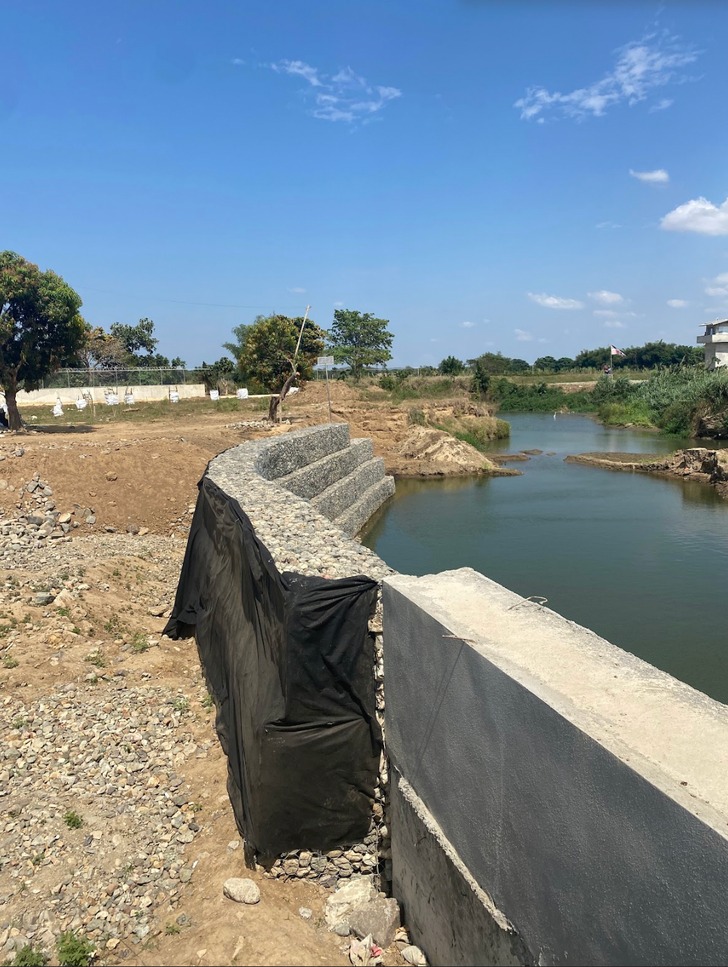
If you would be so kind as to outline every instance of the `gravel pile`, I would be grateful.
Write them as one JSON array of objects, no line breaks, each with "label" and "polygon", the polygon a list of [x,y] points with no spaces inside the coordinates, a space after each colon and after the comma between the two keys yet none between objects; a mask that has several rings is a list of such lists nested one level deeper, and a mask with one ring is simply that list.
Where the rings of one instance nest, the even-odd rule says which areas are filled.
[{"label": "gravel pile", "polygon": [[61,930],[79,930],[98,944],[112,950],[121,938],[138,945],[156,924],[161,914],[168,919],[195,870],[185,854],[202,830],[197,811],[176,771],[191,757],[205,758],[211,743],[196,745],[186,724],[188,701],[164,688],[126,684],[124,669],[113,674],[108,687],[98,689],[98,675],[88,675],[86,683],[64,685],[51,696],[28,704],[13,696],[3,699],[0,711],[7,735],[0,757],[0,866],[4,875],[0,906],[22,897],[26,911],[20,924],[0,924],[1,951],[6,955],[32,941],[50,948]]}]

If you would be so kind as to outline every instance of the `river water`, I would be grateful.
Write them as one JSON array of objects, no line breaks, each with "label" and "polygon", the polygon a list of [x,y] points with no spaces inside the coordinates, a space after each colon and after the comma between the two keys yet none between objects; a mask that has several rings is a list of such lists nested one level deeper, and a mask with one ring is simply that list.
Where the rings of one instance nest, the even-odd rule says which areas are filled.
[{"label": "river water", "polygon": [[728,505],[709,485],[638,473],[616,472],[563,462],[566,455],[590,451],[666,452],[691,443],[640,431],[607,428],[581,415],[509,415],[511,439],[492,443],[492,450],[510,453],[539,447],[545,453],[511,465],[523,471],[520,477],[474,477],[439,480],[397,480],[397,495],[372,519],[361,540],[395,569],[415,576],[468,565],[523,596],[543,595],[549,607],[717,699],[728,704]]}]

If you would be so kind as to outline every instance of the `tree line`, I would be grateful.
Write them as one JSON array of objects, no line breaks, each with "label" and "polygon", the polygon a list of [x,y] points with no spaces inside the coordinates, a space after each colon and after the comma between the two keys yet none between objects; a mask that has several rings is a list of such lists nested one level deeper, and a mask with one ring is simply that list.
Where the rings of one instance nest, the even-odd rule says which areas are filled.
[{"label": "tree line", "polygon": [[616,369],[631,369],[648,370],[677,365],[696,365],[703,362],[704,356],[702,347],[667,343],[661,340],[623,349],[624,356],[612,356],[610,346],[581,351],[575,358],[546,356],[537,358],[532,365],[520,358],[511,358],[500,353],[487,352],[473,359],[462,361],[453,356],[444,358],[437,369],[441,375],[455,376],[469,370],[479,370],[490,375],[514,375],[532,373],[552,374],[569,371],[602,369],[609,364]]},{"label": "tree line", "polygon": [[[135,326],[114,322],[107,332],[100,326],[92,327],[80,314],[82,301],[77,292],[52,270],[44,271],[13,251],[0,252],[0,380],[5,396],[10,429],[20,429],[22,425],[17,406],[17,391],[38,389],[43,379],[63,366],[93,369],[185,368],[185,361],[177,357],[170,360],[158,352],[153,321],[144,317]],[[347,365],[355,378],[359,378],[366,367],[384,365],[390,360],[393,337],[388,328],[390,322],[362,312],[338,309],[328,333],[311,320],[277,315],[257,318],[251,325],[239,325],[233,329],[234,341],[223,346],[231,355],[212,364],[202,363],[207,385],[227,376],[241,382],[253,381],[277,397],[277,405],[271,400],[271,417],[294,381],[309,379],[317,357],[328,351],[336,361]]]}]

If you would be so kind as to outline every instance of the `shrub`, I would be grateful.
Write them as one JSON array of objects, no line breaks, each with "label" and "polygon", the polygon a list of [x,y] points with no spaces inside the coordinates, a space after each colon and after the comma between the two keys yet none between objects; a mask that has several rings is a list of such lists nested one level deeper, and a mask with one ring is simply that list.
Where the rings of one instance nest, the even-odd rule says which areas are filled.
[{"label": "shrub", "polygon": [[82,817],[74,810],[68,810],[64,815],[63,820],[69,829],[78,829],[82,827],[84,822]]},{"label": "shrub", "polygon": [[60,964],[64,967],[88,967],[95,952],[95,946],[85,937],[79,936],[73,931],[67,931],[60,936],[56,944],[56,948]]},{"label": "shrub", "polygon": [[26,944],[16,952],[11,964],[15,967],[44,967],[48,963],[48,959],[41,949],[31,944]]}]

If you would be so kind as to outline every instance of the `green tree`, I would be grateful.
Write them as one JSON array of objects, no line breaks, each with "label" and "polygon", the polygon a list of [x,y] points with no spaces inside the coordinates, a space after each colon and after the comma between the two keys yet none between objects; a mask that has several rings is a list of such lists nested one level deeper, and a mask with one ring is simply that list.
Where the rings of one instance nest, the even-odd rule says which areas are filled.
[{"label": "green tree", "polygon": [[531,371],[531,365],[525,360],[518,358],[511,358],[508,367],[508,372],[514,374],[526,373]]},{"label": "green tree", "polygon": [[534,370],[546,372],[557,372],[557,360],[552,356],[544,356],[536,359],[533,365]]},{"label": "green tree", "polygon": [[361,377],[364,367],[381,365],[392,359],[391,348],[394,336],[388,330],[389,321],[375,317],[370,313],[363,313],[356,311],[337,309],[334,313],[334,323],[328,334],[328,344],[336,361],[349,365],[353,377],[356,381]]},{"label": "green tree", "polygon": [[[169,360],[165,357],[161,357],[156,352],[158,341],[154,336],[154,322],[147,318],[139,320],[136,326],[127,325],[116,322],[111,325],[110,330],[111,335],[121,343],[127,355],[126,365],[143,367],[148,366],[165,365],[169,366]],[[161,363],[156,361],[161,358],[165,361]]]},{"label": "green tree", "polygon": [[462,361],[451,355],[442,360],[439,366],[439,371],[441,375],[453,376],[461,374],[464,370],[464,364]]},{"label": "green tree", "polygon": [[478,361],[481,365],[481,370],[486,373],[493,375],[503,375],[508,371],[511,360],[500,352],[496,353],[486,352],[473,361],[477,365]]},{"label": "green tree", "polygon": [[239,363],[250,377],[255,379],[268,390],[275,391],[295,372],[295,377],[305,380],[312,378],[314,364],[323,351],[325,332],[309,319],[304,327],[298,359],[294,359],[303,317],[292,318],[282,315],[273,315],[268,317],[259,317],[249,329],[245,337],[245,347]]},{"label": "green tree", "polygon": [[573,370],[575,367],[575,362],[573,358],[569,357],[562,357],[557,360],[557,372],[561,372]]},{"label": "green tree", "polygon": [[38,388],[42,379],[62,366],[76,361],[87,340],[87,327],[79,312],[82,302],[80,297],[60,276],[49,270],[42,273],[37,267],[12,251],[0,252],[0,379],[5,393],[10,428],[17,431],[22,426],[16,398],[18,389],[32,390]]},{"label": "green tree", "polygon": [[610,346],[597,348],[593,350],[582,350],[576,357],[574,361],[577,368],[601,368],[610,361]]},{"label": "green tree", "polygon": [[[237,366],[238,374],[238,378],[242,383],[249,375],[245,368],[245,354],[247,339],[249,333],[253,326],[245,324],[240,324],[232,329],[235,342],[230,341],[223,344],[223,348],[233,357]],[[253,325],[257,325],[265,320],[265,316],[258,316],[254,321]]]},{"label": "green tree", "polygon": [[471,392],[480,396],[484,396],[489,392],[491,381],[491,374],[486,368],[480,358],[475,361],[474,371],[472,379]]},{"label": "green tree", "polygon": [[86,343],[79,355],[77,361],[81,367],[89,369],[104,369],[122,367],[125,363],[127,354],[124,346],[117,338],[105,332],[102,327],[93,327],[86,325],[87,336]]},{"label": "green tree", "polygon": [[236,367],[232,360],[227,357],[222,357],[213,364],[202,363],[202,379],[208,390],[217,388],[219,383],[223,380],[232,381],[236,374]]}]

